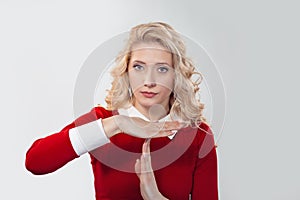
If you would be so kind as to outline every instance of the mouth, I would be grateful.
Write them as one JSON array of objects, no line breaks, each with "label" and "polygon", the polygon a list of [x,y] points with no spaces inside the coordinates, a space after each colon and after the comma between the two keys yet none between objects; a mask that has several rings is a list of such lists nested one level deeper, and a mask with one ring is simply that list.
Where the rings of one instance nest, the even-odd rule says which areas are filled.
[{"label": "mouth", "polygon": [[148,98],[152,98],[158,94],[158,93],[153,92],[141,91],[141,93],[144,97]]}]

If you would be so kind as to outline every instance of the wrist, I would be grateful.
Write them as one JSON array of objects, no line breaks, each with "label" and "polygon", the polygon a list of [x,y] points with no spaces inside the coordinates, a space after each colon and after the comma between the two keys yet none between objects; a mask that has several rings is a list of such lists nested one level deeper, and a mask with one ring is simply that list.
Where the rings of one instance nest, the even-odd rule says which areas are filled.
[{"label": "wrist", "polygon": [[169,200],[160,193],[158,194],[160,194],[159,197],[159,198],[156,199],[165,200]]},{"label": "wrist", "polygon": [[169,200],[162,195],[160,193],[158,196],[148,199],[150,200],[154,199],[159,200]]},{"label": "wrist", "polygon": [[121,131],[118,126],[116,122],[116,121],[119,116],[117,115],[113,116],[108,118],[102,119],[103,128],[105,133],[108,138],[109,138],[121,132]]},{"label": "wrist", "polygon": [[169,200],[165,197],[164,197],[159,191],[154,194],[156,195],[152,194],[151,196],[144,197],[146,196],[142,195],[144,199],[149,200],[154,200],[152,199],[159,200]]}]

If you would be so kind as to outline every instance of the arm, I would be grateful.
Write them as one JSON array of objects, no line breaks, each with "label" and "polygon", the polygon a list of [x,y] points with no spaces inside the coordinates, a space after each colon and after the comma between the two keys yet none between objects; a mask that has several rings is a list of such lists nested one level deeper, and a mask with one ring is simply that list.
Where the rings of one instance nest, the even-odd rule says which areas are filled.
[{"label": "arm", "polygon": [[27,169],[34,174],[38,175],[50,173],[60,168],[70,161],[78,157],[78,156],[74,150],[70,141],[69,136],[68,130],[65,130],[35,141],[27,152],[26,157],[25,165]]},{"label": "arm", "polygon": [[157,200],[167,200],[160,192],[157,186],[156,182],[151,163],[150,148],[150,139],[146,139],[143,145],[142,150],[142,154],[140,158],[136,160],[135,167],[135,171],[140,181],[140,189],[143,199],[148,200],[156,199]]},{"label": "arm", "polygon": [[76,133],[76,129],[75,126],[83,126],[98,119],[109,115],[108,111],[103,108],[96,108],[88,113],[80,117],[57,133],[48,136],[44,138],[39,139],[34,142],[27,152],[26,155],[25,165],[28,170],[34,174],[38,175],[50,173],[60,168],[72,160],[80,156],[84,152],[78,153],[79,146],[75,147],[70,138],[70,131]]},{"label": "arm", "polygon": [[203,199],[208,200],[218,200],[218,172],[217,159],[216,148],[214,143],[213,134],[206,134],[200,147],[199,153],[199,157],[196,164],[194,172],[193,181],[192,200],[201,200]]},{"label": "arm", "polygon": [[130,135],[143,138],[152,137],[160,137],[172,134],[172,130],[180,128],[182,126],[179,122],[150,123],[138,118],[133,118],[118,115],[112,116],[112,113],[100,107],[97,107],[90,112],[80,117],[59,132],[35,141],[26,154],[26,163],[25,161],[26,168],[34,174],[45,174],[50,173],[60,168],[72,160],[87,152],[88,152],[109,142],[109,138],[123,131]]}]

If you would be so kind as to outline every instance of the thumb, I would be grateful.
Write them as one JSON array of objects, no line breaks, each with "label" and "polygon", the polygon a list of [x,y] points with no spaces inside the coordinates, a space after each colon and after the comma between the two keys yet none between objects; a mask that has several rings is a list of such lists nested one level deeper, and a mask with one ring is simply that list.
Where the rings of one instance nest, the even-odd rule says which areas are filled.
[{"label": "thumb", "polygon": [[138,177],[140,178],[141,172],[141,164],[139,159],[137,159],[135,165],[135,171]]}]

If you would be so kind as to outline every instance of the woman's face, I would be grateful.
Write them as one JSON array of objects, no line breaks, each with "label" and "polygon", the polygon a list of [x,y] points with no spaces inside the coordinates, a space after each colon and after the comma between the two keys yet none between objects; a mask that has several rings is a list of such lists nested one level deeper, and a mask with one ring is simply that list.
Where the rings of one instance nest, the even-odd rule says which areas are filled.
[{"label": "woman's face", "polygon": [[169,105],[170,95],[174,87],[174,81],[175,75],[172,60],[172,54],[163,47],[157,44],[153,43],[144,43],[135,45],[131,53],[131,58],[129,62],[128,71],[129,81],[133,92],[134,98],[134,106],[141,112],[147,116],[149,109],[153,106],[158,104],[164,107],[165,111],[169,111]]}]

